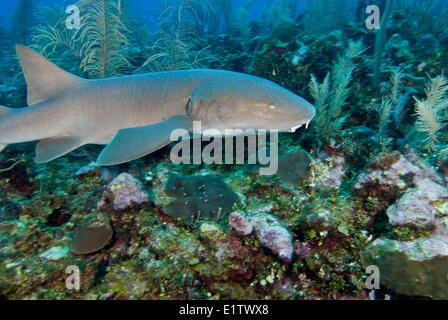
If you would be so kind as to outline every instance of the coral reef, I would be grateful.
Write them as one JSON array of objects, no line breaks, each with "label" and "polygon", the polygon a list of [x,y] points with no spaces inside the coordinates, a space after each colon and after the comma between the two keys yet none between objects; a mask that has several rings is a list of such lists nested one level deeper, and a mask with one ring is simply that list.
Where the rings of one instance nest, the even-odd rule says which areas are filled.
[{"label": "coral reef", "polygon": [[[295,134],[279,134],[278,174],[262,177],[256,165],[174,165],[169,161],[169,147],[127,164],[101,168],[93,162],[100,149],[91,145],[46,164],[35,164],[31,144],[9,145],[0,155],[0,299],[342,299],[404,299],[415,298],[448,299],[446,271],[448,252],[448,104],[447,95],[448,35],[447,30],[448,2],[398,0],[378,1],[382,14],[380,29],[365,29],[367,1],[301,0],[232,1],[172,0],[153,2],[148,8],[130,0],[79,0],[81,30],[67,28],[65,7],[58,4],[52,7],[41,6],[39,1],[20,0],[9,30],[0,24],[0,105],[15,108],[26,106],[26,84],[13,48],[16,43],[28,45],[67,71],[89,79],[141,73],[194,68],[212,68],[242,72],[269,79],[314,103],[318,112],[307,128],[300,128]],[[366,287],[366,268],[373,264],[380,268],[381,290],[371,290]],[[66,289],[67,266],[77,266],[82,276],[80,291]]]}]

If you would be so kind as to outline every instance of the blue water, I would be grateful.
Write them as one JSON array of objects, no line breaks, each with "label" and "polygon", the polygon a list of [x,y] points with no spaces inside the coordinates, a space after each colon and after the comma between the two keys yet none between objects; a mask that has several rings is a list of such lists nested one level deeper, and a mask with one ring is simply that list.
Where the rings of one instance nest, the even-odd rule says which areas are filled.
[{"label": "blue water", "polygon": [[[9,0],[0,2],[0,26],[8,30],[11,28],[11,20],[15,11],[17,8],[20,0]],[[156,1],[140,0],[131,0],[138,7],[141,14],[145,16],[149,20],[156,20],[157,16],[154,13],[154,7],[163,6],[162,1],[154,0]],[[262,11],[266,5],[266,0],[256,0],[250,7],[250,19],[259,19]],[[67,6],[75,3],[74,1],[68,0],[37,0],[38,5],[49,6]],[[244,0],[235,0],[232,4],[236,10],[247,2]],[[306,3],[299,2],[297,8],[297,14],[303,12],[306,7]]]}]

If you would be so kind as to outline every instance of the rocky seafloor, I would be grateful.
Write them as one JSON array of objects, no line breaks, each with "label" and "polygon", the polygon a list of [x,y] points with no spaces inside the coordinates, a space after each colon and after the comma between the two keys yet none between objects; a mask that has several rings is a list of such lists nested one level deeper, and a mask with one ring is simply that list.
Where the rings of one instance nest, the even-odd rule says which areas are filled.
[{"label": "rocky seafloor", "polygon": [[[13,168],[7,159],[18,152],[9,148],[1,162],[3,169],[0,175],[0,296],[7,299],[398,299],[413,297],[448,299],[448,281],[446,269],[448,254],[448,191],[445,179],[410,150],[380,153],[373,157],[360,174],[353,175],[347,170],[343,154],[335,151],[323,157],[309,155],[309,162],[303,166],[304,150],[288,147],[279,160],[285,164],[276,176],[261,176],[250,166],[172,165],[163,150],[150,160],[143,159],[118,167],[100,168],[88,162],[93,150],[84,148],[84,153],[61,158],[45,165],[37,165],[25,156]],[[366,287],[366,267],[376,264],[381,272],[381,289],[371,290]],[[80,290],[67,289],[66,281],[70,274],[66,272],[68,266],[76,266],[80,272]]]}]

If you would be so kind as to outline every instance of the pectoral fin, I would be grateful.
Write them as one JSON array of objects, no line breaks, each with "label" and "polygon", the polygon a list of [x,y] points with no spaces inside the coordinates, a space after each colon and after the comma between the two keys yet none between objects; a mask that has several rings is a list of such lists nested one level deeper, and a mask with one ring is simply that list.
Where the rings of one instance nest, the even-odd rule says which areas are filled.
[{"label": "pectoral fin", "polygon": [[119,130],[115,137],[103,150],[99,156],[96,163],[100,166],[107,166],[120,164],[137,159],[156,151],[171,143],[170,138],[172,132],[176,129],[184,129],[190,132],[192,125],[191,120],[184,116],[176,116],[162,122],[146,126]]},{"label": "pectoral fin", "polygon": [[42,140],[37,144],[36,151],[36,155],[35,162],[40,164],[51,161],[72,151],[83,145],[82,141],[76,137],[55,137]]}]

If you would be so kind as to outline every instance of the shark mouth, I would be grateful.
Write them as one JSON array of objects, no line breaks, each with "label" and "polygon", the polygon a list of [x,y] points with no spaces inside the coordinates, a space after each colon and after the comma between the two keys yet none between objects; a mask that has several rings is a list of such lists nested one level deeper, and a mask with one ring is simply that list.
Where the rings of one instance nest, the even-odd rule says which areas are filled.
[{"label": "shark mouth", "polygon": [[[303,126],[303,124],[301,125],[299,125],[290,129],[289,132],[293,133],[297,131],[297,130]],[[311,120],[307,122],[305,127],[306,127],[307,130],[309,126],[309,125],[311,121]]]},{"label": "shark mouth", "polygon": [[304,125],[299,125],[295,127],[294,127],[289,130],[289,132],[293,133],[297,131],[299,128],[303,126]]}]

